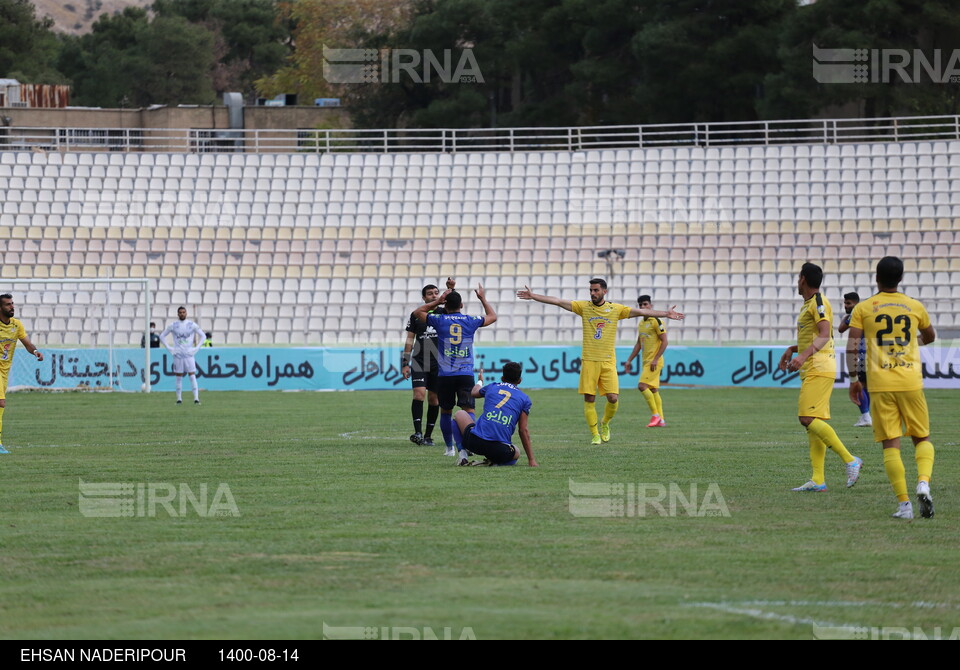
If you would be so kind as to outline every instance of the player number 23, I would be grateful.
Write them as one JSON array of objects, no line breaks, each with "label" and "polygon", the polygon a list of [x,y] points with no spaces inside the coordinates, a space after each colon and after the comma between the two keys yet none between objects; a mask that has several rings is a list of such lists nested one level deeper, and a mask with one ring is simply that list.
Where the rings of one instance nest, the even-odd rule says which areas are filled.
[{"label": "player number 23", "polygon": [[459,324],[451,324],[449,330],[451,336],[450,343],[453,344],[458,344],[462,342],[462,326]]},{"label": "player number 23", "polygon": [[[877,332],[877,339],[878,345],[882,347],[891,345],[904,346],[910,342],[911,336],[911,320],[909,316],[904,314],[900,314],[894,318],[885,314],[878,314],[875,319],[876,323],[885,322],[885,327]],[[893,333],[895,324],[902,327],[903,339],[899,335],[892,341],[883,339],[885,335]]]}]

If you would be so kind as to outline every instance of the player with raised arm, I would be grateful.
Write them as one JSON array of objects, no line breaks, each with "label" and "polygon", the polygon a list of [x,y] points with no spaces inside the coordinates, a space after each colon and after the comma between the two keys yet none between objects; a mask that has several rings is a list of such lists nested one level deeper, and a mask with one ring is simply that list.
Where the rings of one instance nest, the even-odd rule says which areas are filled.
[{"label": "player with raised arm", "polygon": [[511,443],[514,432],[518,432],[530,466],[537,467],[528,427],[528,418],[533,401],[518,387],[522,380],[522,365],[517,362],[509,362],[503,366],[501,381],[484,386],[483,369],[478,370],[478,382],[471,391],[472,398],[484,398],[483,411],[475,421],[472,415],[462,410],[456,413],[455,420],[463,436],[463,447],[468,451],[486,458],[483,462],[460,462],[460,465],[512,466],[516,464],[520,454],[519,450]]},{"label": "player with raised arm", "polygon": [[18,341],[22,343],[28,352],[42,362],[44,358],[42,353],[31,342],[21,321],[15,318],[15,307],[12,294],[7,293],[0,296],[0,454],[6,454],[10,453],[2,446],[2,422],[6,404],[5,397],[9,379],[9,374]]},{"label": "player with raised arm", "polygon": [[[859,348],[859,355],[856,368],[847,370],[851,378],[855,376],[862,384],[862,389],[858,404],[861,414],[860,418],[853,427],[872,427],[872,418],[870,412],[870,397],[867,387],[866,368],[865,370],[866,344],[861,337]],[[841,335],[848,330],[853,309],[861,300],[857,292],[844,293],[844,306],[845,314],[841,319],[837,329]]]},{"label": "player with raised arm", "polygon": [[[663,414],[662,397],[659,391],[660,377],[664,364],[663,355],[668,345],[666,330],[662,319],[655,317],[647,317],[640,322],[638,328],[638,339],[624,366],[625,373],[630,375],[632,368],[632,361],[642,349],[641,377],[637,386],[651,410],[652,417],[647,427],[665,427],[666,423]],[[650,295],[641,295],[638,299],[638,307],[651,310],[652,304]]]},{"label": "player with raised arm", "polygon": [[[929,413],[923,389],[922,362],[918,346],[931,344],[936,338],[936,332],[922,303],[899,292],[898,287],[903,277],[904,267],[901,259],[889,256],[881,259],[876,266],[877,294],[858,304],[852,311],[846,353],[848,366],[855,365],[861,338],[865,339],[867,348],[867,376],[870,381],[873,407],[873,429],[875,441],[882,443],[885,469],[898,501],[898,510],[891,516],[903,519],[913,519],[913,509],[907,491],[906,476],[900,449],[901,435],[910,435],[914,444],[918,478],[916,493],[922,518],[934,517],[934,508],[930,488],[935,450],[930,438]],[[858,403],[862,389],[862,383],[851,375],[849,394],[852,401]]]},{"label": "player with raised arm", "polygon": [[850,454],[834,430],[826,421],[830,419],[830,399],[836,374],[836,363],[832,333],[833,314],[830,303],[820,290],[823,277],[823,269],[812,263],[804,263],[798,277],[798,294],[805,299],[798,318],[798,344],[787,347],[782,355],[778,366],[780,370],[800,371],[801,387],[798,402],[798,420],[807,430],[812,470],[811,480],[791,490],[799,492],[826,492],[824,469],[826,448],[830,447],[846,463],[847,487],[852,487],[859,477],[863,460]]},{"label": "player with raised arm", "polygon": [[[195,404],[200,404],[196,370],[195,354],[199,351],[205,338],[205,334],[196,323],[187,319],[187,309],[182,306],[177,309],[178,320],[170,323],[160,335],[161,343],[173,357],[173,370],[176,377],[176,404],[182,404],[182,377],[186,374],[190,375],[193,394]],[[167,338],[171,333],[174,338],[174,348],[169,347]]]},{"label": "player with raised arm", "polygon": [[[615,350],[617,325],[620,320],[639,316],[666,318],[681,320],[685,316],[673,308],[667,311],[628,307],[623,305],[606,301],[607,285],[604,279],[594,278],[589,281],[590,301],[572,301],[536,294],[527,287],[517,292],[517,298],[555,305],[581,316],[583,340],[579,392],[584,398],[584,414],[592,436],[592,444],[597,445],[610,440],[610,423],[618,408],[619,384]],[[598,417],[595,405],[598,389],[607,399],[603,421],[598,423]]]},{"label": "player with raised arm", "polygon": [[[487,301],[482,286],[478,285],[475,292],[484,309],[484,316],[469,316],[461,313],[463,302],[461,295],[448,289],[435,300],[420,307],[414,312],[415,317],[436,329],[438,343],[440,424],[445,441],[449,444],[451,436],[458,452],[457,464],[461,465],[469,456],[462,446],[462,434],[452,419],[452,409],[457,406],[473,415],[474,400],[471,394],[474,383],[474,334],[479,328],[491,325],[497,320],[496,312]],[[445,305],[445,314],[430,314],[441,302]]]},{"label": "player with raised arm", "polygon": [[[406,339],[401,359],[401,373],[405,379],[412,379],[413,397],[411,408],[414,432],[410,437],[410,441],[417,445],[433,446],[432,434],[439,412],[438,383],[437,338],[435,329],[417,318],[412,312],[405,327]],[[439,298],[440,291],[437,286],[430,284],[423,287],[421,294],[424,304]],[[428,404],[426,431],[422,430],[423,402],[426,397]],[[455,280],[448,277],[445,285],[451,290],[455,288]],[[452,442],[447,445],[446,455],[456,455]],[[438,306],[432,312],[443,313],[443,306]]]}]

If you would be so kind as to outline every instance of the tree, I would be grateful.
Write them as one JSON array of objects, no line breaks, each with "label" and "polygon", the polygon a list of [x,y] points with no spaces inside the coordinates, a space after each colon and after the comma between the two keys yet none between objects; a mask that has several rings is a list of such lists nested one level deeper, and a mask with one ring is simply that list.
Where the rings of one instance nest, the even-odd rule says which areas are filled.
[{"label": "tree", "polygon": [[73,79],[74,97],[78,104],[111,107],[188,103],[211,104],[216,101],[210,77],[213,65],[213,34],[201,27],[190,23],[182,17],[157,17],[151,22],[145,10],[128,6],[119,14],[101,16],[88,34],[78,38],[67,38],[59,62],[66,74]]},{"label": "tree", "polygon": [[328,82],[324,76],[323,48],[357,48],[363,46],[370,35],[383,35],[404,24],[409,11],[410,0],[295,0],[282,6],[282,19],[293,25],[293,41],[295,47],[286,64],[268,76],[262,77],[255,82],[257,89],[264,95],[271,97],[281,93],[297,93],[301,99],[310,100],[317,97],[344,97],[348,92],[341,86]]},{"label": "tree", "polygon": [[943,51],[943,66],[960,42],[960,16],[951,0],[888,0],[863,4],[826,0],[820,0],[793,13],[782,31],[778,52],[780,70],[767,76],[765,84],[767,94],[761,111],[766,118],[799,118],[836,110],[845,105],[856,105],[857,114],[870,117],[904,114],[957,114],[960,95],[956,84],[933,84],[928,78],[918,83],[907,83],[895,76],[885,83],[822,84],[812,76],[812,47],[856,49],[905,49],[912,55],[916,48],[931,57],[935,49]]},{"label": "tree", "polygon": [[65,79],[55,66],[60,46],[57,37],[52,31],[53,22],[51,18],[37,19],[33,5],[29,0],[0,0],[0,77],[8,77],[17,79],[25,83],[64,83]]},{"label": "tree", "polygon": [[212,78],[217,91],[239,90],[252,98],[255,93],[254,81],[279,69],[290,51],[291,36],[289,23],[285,21],[275,0],[157,0],[152,7],[159,17],[179,16],[210,31],[214,36],[214,51],[216,58]]}]

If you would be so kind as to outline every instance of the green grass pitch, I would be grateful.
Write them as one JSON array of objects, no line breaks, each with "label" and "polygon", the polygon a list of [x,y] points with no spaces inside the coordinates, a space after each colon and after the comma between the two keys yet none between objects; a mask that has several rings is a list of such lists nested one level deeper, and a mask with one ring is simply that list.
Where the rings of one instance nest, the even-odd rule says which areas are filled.
[{"label": "green grass pitch", "polygon": [[[897,506],[869,429],[852,428],[857,412],[841,390],[834,394],[832,426],[866,464],[859,484],[846,490],[841,460],[827,453],[827,494],[797,494],[788,490],[809,478],[807,437],[795,418],[796,390],[678,390],[664,389],[667,429],[645,429],[649,412],[636,390],[625,390],[609,444],[592,448],[576,391],[532,391],[531,431],[540,468],[458,468],[436,448],[417,447],[408,442],[410,392],[296,393],[203,393],[201,406],[174,406],[173,394],[11,394],[4,418],[4,442],[12,454],[0,456],[3,499],[0,514],[0,638],[321,638],[325,627],[377,627],[496,638],[810,638],[825,631],[889,627],[930,635],[960,627],[960,467],[956,457],[960,427],[956,392],[928,391],[937,456],[933,486],[937,517],[906,522],[889,518]],[[227,484],[240,515],[203,516],[192,506],[172,517],[163,507],[141,517],[97,518],[81,514],[78,481],[186,485],[193,493]],[[730,514],[691,515],[681,505],[674,516],[647,505],[642,516],[579,517],[571,513],[570,482],[673,486],[687,494],[695,482],[701,497],[715,483]],[[912,445],[904,448],[910,490],[916,474]]]}]

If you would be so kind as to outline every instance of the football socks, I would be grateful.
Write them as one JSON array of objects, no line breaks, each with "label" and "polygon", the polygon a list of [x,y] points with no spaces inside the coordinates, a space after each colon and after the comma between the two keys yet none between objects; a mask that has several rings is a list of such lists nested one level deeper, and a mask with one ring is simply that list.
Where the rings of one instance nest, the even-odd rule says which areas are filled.
[{"label": "football socks", "polygon": [[649,407],[651,415],[657,415],[659,414],[657,401],[654,393],[648,388],[641,392]]},{"label": "football socks", "polygon": [[619,402],[608,402],[606,403],[603,420],[603,423],[608,424],[613,418],[617,412],[619,407]]},{"label": "football socks", "polygon": [[807,428],[808,432],[816,436],[828,447],[840,456],[845,463],[849,463],[853,462],[854,458],[847,450],[842,442],[832,427],[821,419],[814,419]]},{"label": "football socks", "polygon": [[446,447],[452,447],[454,444],[452,423],[452,415],[448,413],[440,413],[440,424],[441,432],[443,436]]},{"label": "football socks", "polygon": [[[934,447],[929,440],[925,440],[918,443],[915,447],[915,457],[917,465],[918,475],[918,481],[925,481],[929,483],[931,478],[934,461]],[[0,409],[1,414],[3,409]]]},{"label": "football socks", "polygon": [[811,432],[808,432],[808,437],[810,449],[810,460],[812,468],[812,473],[811,480],[816,484],[824,484],[825,480],[824,467],[826,450],[826,446],[823,441]]},{"label": "football socks", "polygon": [[426,430],[424,434],[425,439],[430,439],[437,420],[438,415],[440,410],[439,405],[428,405]]},{"label": "football socks", "polygon": [[895,448],[883,448],[884,466],[889,480],[898,499],[901,503],[909,501],[905,476],[905,469],[902,460],[900,450]]},{"label": "football socks", "polygon": [[411,410],[413,420],[414,432],[416,434],[420,434],[423,432],[421,428],[423,413],[423,400],[412,399]]},{"label": "football socks", "polygon": [[658,392],[653,394],[657,404],[657,410],[656,412],[663,420],[664,418],[662,400],[662,396],[660,392]]},{"label": "football socks", "polygon": [[589,428],[590,428],[592,435],[599,436],[598,424],[598,418],[596,410],[595,402],[584,402],[584,414]]}]

